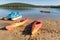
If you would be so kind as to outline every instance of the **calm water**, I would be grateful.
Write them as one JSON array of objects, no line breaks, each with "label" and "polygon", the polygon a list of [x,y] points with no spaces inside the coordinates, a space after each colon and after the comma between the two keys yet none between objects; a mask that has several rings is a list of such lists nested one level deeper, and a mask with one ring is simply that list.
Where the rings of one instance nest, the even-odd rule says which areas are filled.
[{"label": "calm water", "polygon": [[[13,12],[19,11],[21,15],[22,13],[23,17],[34,18],[46,18],[51,19],[49,18],[54,19],[60,19],[60,8],[33,8],[29,10],[12,10],[4,9],[0,8],[0,16],[6,17],[4,16],[7,16],[11,11],[15,11]],[[42,10],[48,10],[52,13],[43,13],[39,12]]]}]

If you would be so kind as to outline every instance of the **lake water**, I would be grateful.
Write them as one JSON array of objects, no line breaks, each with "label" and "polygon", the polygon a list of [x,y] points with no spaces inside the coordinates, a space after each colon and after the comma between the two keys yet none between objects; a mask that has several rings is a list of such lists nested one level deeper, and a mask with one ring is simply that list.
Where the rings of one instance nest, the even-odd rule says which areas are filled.
[{"label": "lake water", "polygon": [[[54,19],[60,19],[60,8],[33,8],[29,10],[16,10],[4,9],[0,8],[0,16],[6,17],[11,11],[15,12],[19,11],[17,12],[20,12],[21,16],[22,14],[24,18],[25,17],[26,19],[26,17],[31,18],[44,18],[51,19],[49,18]],[[52,13],[43,13],[39,12],[42,10],[48,10]]]}]

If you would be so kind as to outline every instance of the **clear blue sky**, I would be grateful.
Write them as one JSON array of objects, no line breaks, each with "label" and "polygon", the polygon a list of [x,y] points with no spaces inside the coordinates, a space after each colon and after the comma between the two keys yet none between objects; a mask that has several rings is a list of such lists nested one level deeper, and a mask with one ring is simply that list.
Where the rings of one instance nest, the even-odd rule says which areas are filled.
[{"label": "clear blue sky", "polygon": [[60,0],[0,0],[0,4],[12,3],[10,2],[14,3],[12,2],[18,2],[21,3],[19,2],[25,3],[37,5],[60,5]]}]

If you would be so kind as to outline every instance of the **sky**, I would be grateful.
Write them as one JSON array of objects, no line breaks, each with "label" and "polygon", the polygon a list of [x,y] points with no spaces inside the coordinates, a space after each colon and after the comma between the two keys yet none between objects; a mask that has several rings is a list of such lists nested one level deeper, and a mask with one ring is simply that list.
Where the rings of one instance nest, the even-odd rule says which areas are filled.
[{"label": "sky", "polygon": [[37,5],[60,5],[60,0],[0,0],[0,4],[12,3],[18,3],[16,2],[21,3],[25,3]]}]

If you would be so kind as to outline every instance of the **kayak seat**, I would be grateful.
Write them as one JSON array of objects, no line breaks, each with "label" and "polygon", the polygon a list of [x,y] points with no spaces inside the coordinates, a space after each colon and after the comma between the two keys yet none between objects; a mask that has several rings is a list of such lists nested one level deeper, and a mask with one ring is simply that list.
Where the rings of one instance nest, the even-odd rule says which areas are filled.
[{"label": "kayak seat", "polygon": [[38,24],[40,24],[40,22],[35,23]]},{"label": "kayak seat", "polygon": [[11,18],[8,18],[8,20],[11,20]]},{"label": "kayak seat", "polygon": [[21,22],[25,21],[23,20],[19,21]]}]

